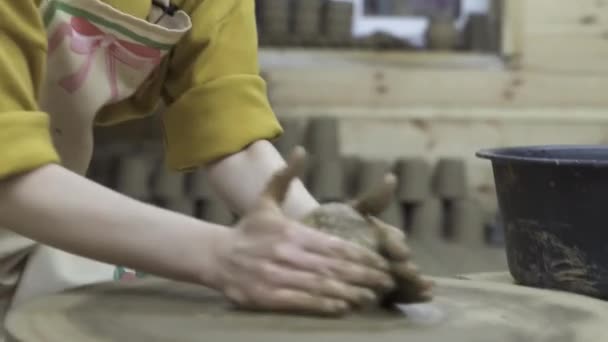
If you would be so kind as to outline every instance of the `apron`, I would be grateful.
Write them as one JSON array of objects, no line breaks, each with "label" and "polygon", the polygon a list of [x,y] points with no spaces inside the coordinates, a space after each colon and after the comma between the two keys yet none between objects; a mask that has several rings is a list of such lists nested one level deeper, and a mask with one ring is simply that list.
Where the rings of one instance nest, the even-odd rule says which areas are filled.
[{"label": "apron", "polygon": [[[153,5],[147,21],[125,14],[98,0],[46,0],[40,7],[48,35],[48,70],[41,92],[40,107],[50,115],[50,125],[54,144],[62,159],[63,166],[81,175],[85,176],[93,151],[93,128],[96,115],[104,106],[121,101],[133,95],[159,66],[171,49],[191,28],[191,20],[185,12],[178,11],[170,15]],[[12,243],[32,246],[25,261],[24,268],[12,299],[12,308],[35,297],[89,284],[110,281],[125,271],[115,266],[80,257],[45,245],[37,245],[30,241],[13,235],[5,237]],[[160,1],[168,7],[169,0]]]}]

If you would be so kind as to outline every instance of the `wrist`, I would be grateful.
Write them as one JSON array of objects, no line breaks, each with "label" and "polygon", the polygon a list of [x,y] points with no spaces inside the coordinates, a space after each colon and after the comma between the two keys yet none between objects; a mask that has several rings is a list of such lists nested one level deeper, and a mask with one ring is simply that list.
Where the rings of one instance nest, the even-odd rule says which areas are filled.
[{"label": "wrist", "polygon": [[232,240],[233,228],[206,222],[204,222],[205,227],[197,231],[197,236],[191,239],[189,244],[191,247],[186,259],[193,261],[189,273],[194,282],[216,290],[221,290],[222,286],[222,260],[228,251],[229,242]]}]

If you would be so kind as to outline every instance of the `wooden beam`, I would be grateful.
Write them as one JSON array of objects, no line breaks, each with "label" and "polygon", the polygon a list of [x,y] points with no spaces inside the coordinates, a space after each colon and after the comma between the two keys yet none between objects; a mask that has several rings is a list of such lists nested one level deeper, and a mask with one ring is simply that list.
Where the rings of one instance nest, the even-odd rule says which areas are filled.
[{"label": "wooden beam", "polygon": [[278,106],[327,106],[372,107],[427,106],[445,107],[450,106],[504,106],[508,107],[539,106],[588,106],[599,107],[608,105],[608,97],[604,95],[608,86],[608,78],[601,75],[577,75],[522,71],[515,73],[503,70],[488,71],[462,70],[435,70],[405,69],[361,66],[344,68],[317,66],[319,67],[264,70],[269,84],[269,95],[272,103]]}]

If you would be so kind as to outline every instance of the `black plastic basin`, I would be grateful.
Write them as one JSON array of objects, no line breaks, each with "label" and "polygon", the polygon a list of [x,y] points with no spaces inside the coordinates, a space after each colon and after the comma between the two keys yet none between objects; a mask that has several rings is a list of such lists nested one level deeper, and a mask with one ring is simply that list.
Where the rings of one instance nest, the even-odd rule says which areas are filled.
[{"label": "black plastic basin", "polygon": [[608,300],[608,146],[557,145],[518,147],[483,150],[477,153],[478,157],[491,160],[493,168],[499,206],[504,222],[506,250],[510,273],[518,283],[529,286],[567,291]]}]

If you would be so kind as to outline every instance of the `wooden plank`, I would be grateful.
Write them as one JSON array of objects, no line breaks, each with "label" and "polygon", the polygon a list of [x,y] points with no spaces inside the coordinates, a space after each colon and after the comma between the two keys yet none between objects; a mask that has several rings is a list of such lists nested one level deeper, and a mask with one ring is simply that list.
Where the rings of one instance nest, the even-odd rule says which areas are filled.
[{"label": "wooden plank", "polygon": [[291,106],[368,106],[384,107],[432,105],[440,107],[453,106],[607,106],[608,102],[605,92],[608,87],[608,78],[601,75],[573,75],[523,71],[518,73],[513,73],[505,70],[487,71],[463,70],[431,70],[387,68],[357,67],[340,68],[336,67],[326,68],[320,66],[316,68],[286,69],[264,70],[269,84],[269,95],[274,105],[286,107]]},{"label": "wooden plank", "polygon": [[338,105],[361,106],[397,106],[405,104],[423,104],[448,105],[457,103],[486,104],[493,104],[498,102],[504,87],[508,82],[509,75],[502,73],[489,73],[471,70],[463,71],[446,70],[438,71],[422,71],[417,69],[407,70],[387,68],[350,67],[346,68],[320,68],[268,70],[264,71],[269,82],[269,93],[272,103],[276,105],[310,105],[327,106]]},{"label": "wooden plank", "polygon": [[523,67],[529,70],[552,72],[561,73],[565,72],[578,75],[603,73],[605,77],[608,77],[608,36],[605,37],[599,33],[582,34],[569,32],[561,34],[537,34],[528,36],[525,52],[525,57],[523,63]]},{"label": "wooden plank", "polygon": [[594,23],[603,26],[607,25],[604,20],[608,17],[608,6],[603,1],[591,0],[579,0],[575,1],[569,0],[529,0],[524,2],[524,12],[527,32],[539,32],[544,29],[553,29],[556,27],[568,27],[572,25],[583,24],[590,17],[595,18]]},{"label": "wooden plank", "polygon": [[571,1],[567,0],[534,0],[525,2],[525,38],[523,67],[528,69],[576,73],[608,73],[608,66],[606,62],[608,55],[608,9],[603,2],[594,0]]}]

